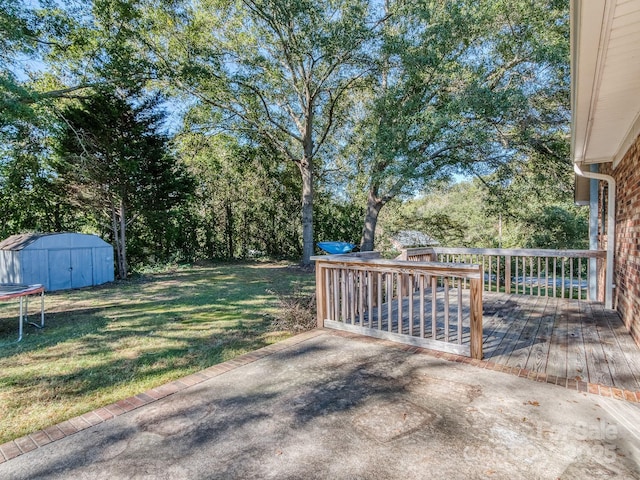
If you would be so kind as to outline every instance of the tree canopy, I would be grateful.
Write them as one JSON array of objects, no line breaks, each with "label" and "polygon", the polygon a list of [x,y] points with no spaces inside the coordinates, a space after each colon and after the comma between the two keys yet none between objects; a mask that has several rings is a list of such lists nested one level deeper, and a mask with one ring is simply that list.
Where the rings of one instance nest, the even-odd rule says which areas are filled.
[{"label": "tree canopy", "polygon": [[363,251],[372,249],[377,217],[381,208],[393,198],[411,194],[425,185],[458,172],[485,174],[519,156],[533,141],[545,146],[544,133],[549,131],[567,136],[568,130],[568,18],[561,2],[507,2],[489,0],[476,2],[448,1],[386,2],[392,15],[385,27],[379,69],[370,95],[365,98],[367,113],[354,133],[355,149],[351,149],[356,173],[367,192],[367,208],[361,244]]},{"label": "tree canopy", "polygon": [[213,118],[219,127],[231,131],[244,140],[262,143],[296,165],[301,177],[302,263],[307,265],[313,252],[313,202],[316,167],[322,162],[333,133],[345,123],[347,97],[362,84],[364,75],[372,68],[369,56],[371,46],[386,16],[366,0],[313,1],[305,0],[243,0],[220,2],[189,2],[182,5],[178,28],[166,29],[164,21],[157,24],[164,42],[153,42],[155,55],[163,61],[167,80],[175,83],[181,90],[194,96],[199,104],[210,107]]},{"label": "tree canopy", "polygon": [[[442,227],[441,238],[452,243],[462,226],[453,216],[414,206],[423,201],[438,202],[429,192],[458,174],[477,179],[473,187],[448,187],[445,197],[469,200],[470,193],[482,206],[480,215],[492,221],[497,216],[539,236],[515,235],[513,241],[522,245],[574,245],[583,232],[581,217],[565,194],[572,185],[567,171],[569,110],[568,5],[564,0],[534,2],[527,0],[384,0],[376,3],[364,0],[101,0],[65,2],[6,0],[0,22],[0,195],[4,202],[4,234],[30,230],[92,229],[122,246],[121,275],[126,275],[126,245],[134,263],[219,256],[234,257],[259,254],[297,256],[308,265],[316,240],[360,241],[361,250],[373,249],[378,218],[384,205],[392,205],[391,224],[417,224],[426,212]],[[484,234],[463,242],[488,242],[489,226]],[[521,209],[523,196],[532,199],[528,213]]]},{"label": "tree canopy", "polygon": [[66,185],[70,198],[92,210],[98,222],[108,226],[115,247],[119,276],[126,279],[128,270],[126,250],[127,227],[135,216],[144,218],[156,247],[161,247],[164,243],[167,214],[192,192],[193,183],[185,168],[170,156],[167,145],[168,139],[157,131],[160,118],[157,108],[157,99],[147,99],[134,106],[130,103],[135,94],[108,90],[98,90],[94,94],[68,106],[61,113],[64,122],[58,145],[59,163],[57,170]]}]

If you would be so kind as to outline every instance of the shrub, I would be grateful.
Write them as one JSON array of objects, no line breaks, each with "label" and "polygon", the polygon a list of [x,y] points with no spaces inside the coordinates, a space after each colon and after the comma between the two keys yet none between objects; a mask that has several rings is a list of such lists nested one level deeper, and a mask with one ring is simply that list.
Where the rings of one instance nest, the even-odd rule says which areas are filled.
[{"label": "shrub", "polygon": [[271,324],[271,329],[278,331],[288,331],[294,333],[298,333],[315,328],[317,324],[316,311],[316,301],[315,294],[306,292],[297,284],[291,292],[281,292],[269,291],[269,293],[276,294],[278,301],[278,313],[274,316],[270,316]]}]

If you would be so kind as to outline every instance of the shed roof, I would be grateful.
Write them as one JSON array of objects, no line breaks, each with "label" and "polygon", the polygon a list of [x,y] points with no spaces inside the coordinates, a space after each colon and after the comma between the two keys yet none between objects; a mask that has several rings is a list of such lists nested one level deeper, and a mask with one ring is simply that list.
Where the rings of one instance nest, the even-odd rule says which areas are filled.
[{"label": "shed roof", "polygon": [[0,242],[0,250],[11,251],[20,251],[29,248],[37,249],[50,248],[88,248],[107,246],[111,247],[109,244],[96,235],[64,232],[58,233],[34,233],[13,235]]},{"label": "shed roof", "polygon": [[30,234],[23,234],[13,235],[0,242],[0,250],[9,250],[14,251],[23,249],[27,246],[33,243],[43,236],[43,234],[32,233]]},{"label": "shed roof", "polygon": [[402,230],[393,235],[391,239],[392,244],[398,248],[419,247],[426,246],[437,245],[440,243],[428,235],[422,232],[415,230]]}]

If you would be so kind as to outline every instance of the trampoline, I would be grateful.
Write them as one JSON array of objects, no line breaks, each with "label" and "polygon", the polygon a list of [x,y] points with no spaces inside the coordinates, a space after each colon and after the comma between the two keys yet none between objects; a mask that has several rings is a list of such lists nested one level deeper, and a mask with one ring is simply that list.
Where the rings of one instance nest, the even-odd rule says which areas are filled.
[{"label": "trampoline", "polygon": [[323,242],[318,242],[317,246],[324,251],[329,254],[343,254],[351,252],[357,246],[349,242],[331,241],[325,241]]},{"label": "trampoline", "polygon": [[[19,297],[19,336],[17,342],[21,341],[23,334],[23,323],[25,322],[38,328],[44,328],[44,293],[45,289],[43,285],[39,284],[28,285],[10,284],[0,284],[0,300],[11,300]],[[30,295],[36,295],[40,293],[41,301],[40,324],[28,321],[28,299]]]}]

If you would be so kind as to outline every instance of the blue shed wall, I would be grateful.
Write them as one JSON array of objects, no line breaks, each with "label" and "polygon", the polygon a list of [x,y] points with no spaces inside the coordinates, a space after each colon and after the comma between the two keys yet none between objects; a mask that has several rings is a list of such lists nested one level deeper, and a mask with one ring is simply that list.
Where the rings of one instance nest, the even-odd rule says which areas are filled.
[{"label": "blue shed wall", "polygon": [[103,284],[114,280],[113,247],[95,235],[65,233],[61,234],[44,235],[20,250],[9,251],[5,250],[0,251],[0,283],[43,284],[47,290],[52,291]]},{"label": "blue shed wall", "polygon": [[32,284],[39,283],[45,285],[45,288],[49,288],[48,276],[43,276],[43,273],[47,273],[48,258],[46,250],[21,250],[23,251],[14,252],[21,254],[20,265],[20,275],[21,281],[15,283]]},{"label": "blue shed wall", "polygon": [[94,284],[98,285],[104,283],[114,281],[114,253],[113,248],[110,246],[103,248],[97,248],[93,249],[93,262]]},{"label": "blue shed wall", "polygon": [[21,257],[20,252],[12,251],[0,251],[0,283],[6,284],[13,283],[23,283],[22,280]]}]

